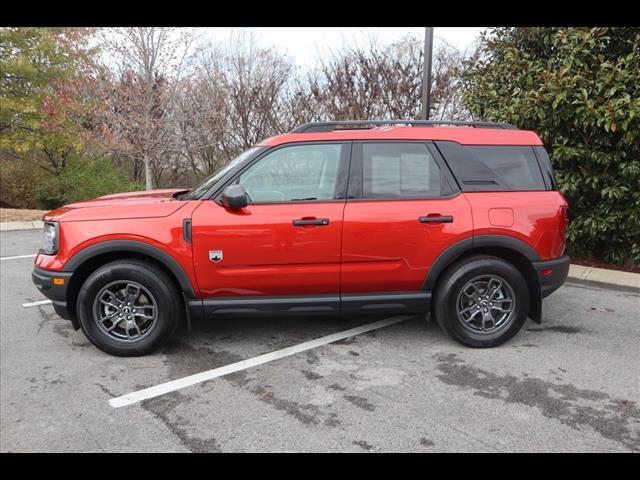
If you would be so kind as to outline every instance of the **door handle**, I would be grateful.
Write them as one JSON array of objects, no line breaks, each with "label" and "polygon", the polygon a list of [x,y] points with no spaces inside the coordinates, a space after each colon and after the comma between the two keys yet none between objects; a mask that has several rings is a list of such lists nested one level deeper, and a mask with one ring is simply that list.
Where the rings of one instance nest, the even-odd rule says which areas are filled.
[{"label": "door handle", "polygon": [[301,219],[296,219],[292,221],[293,226],[326,226],[330,223],[328,218],[303,218]]},{"label": "door handle", "polygon": [[423,216],[419,217],[419,223],[453,223],[453,215],[429,215],[427,216]]}]

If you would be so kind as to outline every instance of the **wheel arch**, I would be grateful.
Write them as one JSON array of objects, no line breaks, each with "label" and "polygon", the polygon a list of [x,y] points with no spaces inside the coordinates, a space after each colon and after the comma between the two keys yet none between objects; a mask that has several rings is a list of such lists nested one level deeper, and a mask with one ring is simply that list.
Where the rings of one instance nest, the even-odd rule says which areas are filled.
[{"label": "wheel arch", "polygon": [[521,240],[503,235],[479,235],[474,237],[470,237],[454,244],[441,253],[429,269],[423,285],[423,290],[431,292],[433,299],[438,285],[438,281],[445,270],[456,261],[468,256],[476,254],[487,254],[501,258],[515,266],[523,275],[529,287],[530,295],[529,317],[541,324],[541,303],[542,299],[540,283],[536,272],[533,266],[533,262],[540,261],[540,257],[532,247]]},{"label": "wheel arch", "polygon": [[74,328],[79,328],[76,311],[77,295],[82,285],[91,273],[101,266],[113,261],[132,258],[144,260],[152,263],[164,270],[174,282],[176,287],[189,299],[197,298],[190,280],[183,268],[175,259],[165,252],[157,248],[141,242],[126,240],[111,240],[92,245],[74,255],[65,265],[63,271],[73,272],[67,291],[67,305]]}]

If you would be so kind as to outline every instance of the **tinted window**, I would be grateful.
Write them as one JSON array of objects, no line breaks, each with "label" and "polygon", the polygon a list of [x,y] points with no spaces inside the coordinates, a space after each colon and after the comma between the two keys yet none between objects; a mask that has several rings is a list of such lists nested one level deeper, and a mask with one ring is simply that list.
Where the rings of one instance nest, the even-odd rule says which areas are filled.
[{"label": "tinted window", "polygon": [[543,175],[547,184],[548,188],[553,189],[557,189],[557,184],[556,184],[554,171],[549,157],[547,152],[544,147],[540,146],[535,146],[534,150],[538,159],[540,167],[543,173]]},{"label": "tinted window", "polygon": [[363,170],[363,198],[411,198],[434,197],[440,196],[442,191],[442,178],[439,166],[428,150],[426,145],[421,143],[366,143],[362,144]]},{"label": "tinted window", "polygon": [[452,142],[436,142],[443,155],[464,191],[546,190],[545,184],[537,161],[532,148],[528,146],[465,146]]},{"label": "tinted window", "polygon": [[249,196],[251,202],[269,202],[311,200],[333,200],[337,181],[339,165],[343,146],[338,143],[317,145],[297,145],[281,148],[269,153],[246,171],[239,178],[238,183],[243,185]]}]

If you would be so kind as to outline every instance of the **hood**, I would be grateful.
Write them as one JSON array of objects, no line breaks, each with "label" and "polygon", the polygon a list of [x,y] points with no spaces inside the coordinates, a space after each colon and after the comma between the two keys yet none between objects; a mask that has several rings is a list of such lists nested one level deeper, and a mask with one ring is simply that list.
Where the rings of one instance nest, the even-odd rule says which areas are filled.
[{"label": "hood", "polygon": [[92,200],[69,204],[48,212],[43,216],[43,220],[62,221],[105,220],[132,218],[147,218],[168,216],[180,209],[185,203],[174,198],[175,193],[187,191],[183,189],[162,189],[158,190],[118,193],[102,196]]}]

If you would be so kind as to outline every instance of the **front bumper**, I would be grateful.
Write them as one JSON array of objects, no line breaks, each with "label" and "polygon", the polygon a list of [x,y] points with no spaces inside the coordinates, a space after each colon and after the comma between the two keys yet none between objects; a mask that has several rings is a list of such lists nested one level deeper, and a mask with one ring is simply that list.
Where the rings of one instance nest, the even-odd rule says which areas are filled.
[{"label": "front bumper", "polygon": [[[59,316],[65,319],[71,319],[71,315],[67,306],[67,290],[73,272],[64,272],[48,271],[34,266],[32,273],[32,281],[43,294],[52,301],[54,309]],[[62,285],[54,283],[53,278],[65,280]]]},{"label": "front bumper", "polygon": [[556,259],[538,262],[534,262],[533,265],[536,271],[540,285],[542,299],[548,296],[558,289],[565,281],[568,275],[570,263],[570,257],[566,255]]}]

